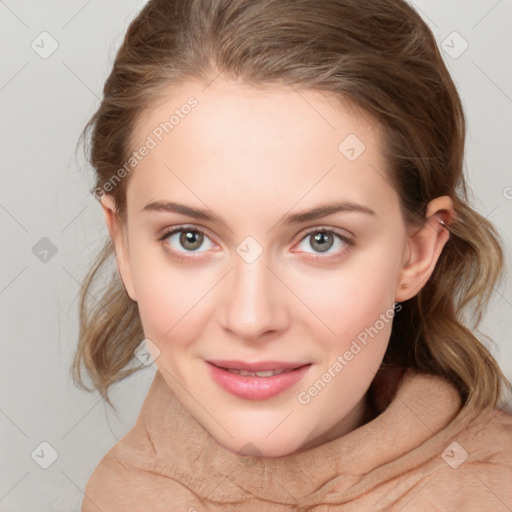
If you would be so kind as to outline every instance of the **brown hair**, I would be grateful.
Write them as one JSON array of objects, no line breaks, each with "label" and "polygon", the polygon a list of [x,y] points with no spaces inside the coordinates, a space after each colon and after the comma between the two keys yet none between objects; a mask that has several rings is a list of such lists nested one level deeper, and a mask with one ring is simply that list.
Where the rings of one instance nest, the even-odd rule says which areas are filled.
[{"label": "brown hair", "polygon": [[[474,320],[472,327],[477,327],[502,268],[503,256],[498,236],[491,223],[468,206],[468,193],[463,172],[465,119],[459,95],[437,47],[434,36],[422,18],[403,0],[150,0],[130,25],[104,87],[102,103],[83,131],[79,140],[86,140],[90,131],[89,159],[96,172],[96,190],[111,195],[121,216],[125,210],[126,177],[110,190],[106,185],[129,158],[136,119],[167,95],[170,87],[194,78],[208,83],[220,73],[254,86],[289,85],[322,91],[349,101],[366,111],[383,125],[385,155],[389,164],[389,177],[399,195],[405,220],[412,223],[424,223],[427,203],[438,196],[451,196],[457,215],[449,227],[450,237],[427,284],[411,299],[403,303],[403,310],[395,316],[384,364],[402,366],[444,376],[455,384],[465,405],[476,409],[497,404],[502,382],[508,384],[495,360],[466,324],[464,313]],[[112,260],[114,250],[110,238],[86,277],[80,299],[80,324],[79,343],[73,367],[75,382],[85,389],[79,369],[82,360],[95,386],[108,400],[108,388],[140,367],[126,368],[143,336],[137,305],[128,297],[116,269],[111,269],[99,302],[90,293],[101,272]]]}]

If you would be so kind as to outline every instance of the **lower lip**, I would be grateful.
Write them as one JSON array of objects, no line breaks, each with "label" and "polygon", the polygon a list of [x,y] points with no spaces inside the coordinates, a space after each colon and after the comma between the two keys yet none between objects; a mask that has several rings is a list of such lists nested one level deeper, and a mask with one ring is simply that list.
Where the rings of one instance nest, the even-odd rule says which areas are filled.
[{"label": "lower lip", "polygon": [[281,374],[268,377],[261,377],[243,376],[229,372],[210,363],[208,363],[212,377],[223,389],[240,398],[251,400],[263,400],[277,395],[294,385],[302,379],[309,369],[311,364],[303,366],[294,370],[288,371]]}]

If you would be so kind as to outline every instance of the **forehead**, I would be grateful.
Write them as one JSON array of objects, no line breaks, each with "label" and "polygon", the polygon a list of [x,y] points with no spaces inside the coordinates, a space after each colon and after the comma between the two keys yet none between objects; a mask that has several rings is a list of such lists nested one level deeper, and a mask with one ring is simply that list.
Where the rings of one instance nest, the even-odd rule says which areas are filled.
[{"label": "forehead", "polygon": [[140,209],[149,201],[181,198],[199,208],[209,207],[208,200],[223,209],[231,205],[249,216],[257,207],[289,210],[295,204],[301,209],[320,201],[344,199],[365,204],[374,209],[396,201],[396,195],[386,178],[386,163],[381,153],[381,128],[374,119],[352,105],[318,91],[281,86],[258,88],[218,78],[208,86],[198,82],[189,82],[173,88],[161,98],[157,106],[146,112],[140,117],[135,127],[132,146],[135,151],[146,145],[145,156],[138,161],[128,184],[128,202]]},{"label": "forehead", "polygon": [[214,144],[216,148],[225,147],[226,137],[231,135],[240,142],[255,140],[262,135],[261,127],[267,135],[266,145],[273,138],[278,149],[284,139],[295,136],[298,144],[305,137],[313,142],[320,137],[339,138],[349,129],[366,139],[377,125],[377,121],[351,103],[326,92],[274,84],[255,87],[223,78],[217,78],[210,85],[193,81],[174,86],[160,94],[150,109],[142,113],[136,124],[132,140],[133,147],[143,143],[146,136],[151,134],[159,142],[165,142],[171,132],[176,140],[180,137],[180,133],[189,138],[187,126],[196,132],[191,143]]}]

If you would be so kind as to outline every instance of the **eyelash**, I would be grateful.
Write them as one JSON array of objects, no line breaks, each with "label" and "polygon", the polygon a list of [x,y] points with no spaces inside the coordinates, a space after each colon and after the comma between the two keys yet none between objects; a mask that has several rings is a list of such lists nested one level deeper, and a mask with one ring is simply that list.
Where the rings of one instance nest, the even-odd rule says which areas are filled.
[{"label": "eyelash", "polygon": [[[157,240],[162,244],[165,251],[169,253],[177,262],[191,262],[197,259],[197,256],[185,255],[185,253],[176,251],[170,248],[169,245],[164,243],[167,238],[176,233],[190,231],[199,233],[208,238],[210,238],[207,232],[197,227],[189,225],[181,225],[164,232]],[[326,234],[331,234],[341,239],[346,246],[335,254],[331,254],[324,257],[320,255],[323,253],[316,253],[316,255],[308,257],[308,259],[314,259],[317,261],[320,259],[324,259],[329,260],[338,257],[342,254],[348,253],[355,245],[355,241],[330,228],[321,226],[309,230],[300,238],[299,243],[306,239],[313,234],[321,233]]]}]

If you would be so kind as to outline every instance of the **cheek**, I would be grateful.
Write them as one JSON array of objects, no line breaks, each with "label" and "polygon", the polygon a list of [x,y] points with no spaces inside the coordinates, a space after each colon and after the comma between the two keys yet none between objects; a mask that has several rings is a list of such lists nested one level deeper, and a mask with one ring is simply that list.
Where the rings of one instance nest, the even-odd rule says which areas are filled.
[{"label": "cheek", "polygon": [[[376,324],[384,337],[390,333],[389,317],[392,318],[396,284],[399,273],[399,257],[397,251],[385,246],[378,251],[368,250],[349,261],[345,265],[341,264],[337,271],[318,272],[312,277],[307,278],[295,276],[297,295],[303,299],[308,308],[306,318],[314,319],[319,325],[325,333],[333,335],[326,337],[338,343],[340,339],[347,343]],[[386,326],[381,326],[381,315],[386,315]]]},{"label": "cheek", "polygon": [[198,301],[198,290],[196,286],[197,281],[191,282],[184,277],[184,273],[171,265],[167,260],[164,254],[159,254],[160,250],[134,251],[130,256],[133,284],[137,298],[138,308],[145,334],[148,338],[161,341],[175,336],[182,324],[186,323],[187,313]]}]

